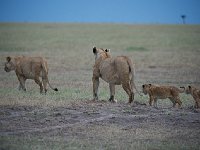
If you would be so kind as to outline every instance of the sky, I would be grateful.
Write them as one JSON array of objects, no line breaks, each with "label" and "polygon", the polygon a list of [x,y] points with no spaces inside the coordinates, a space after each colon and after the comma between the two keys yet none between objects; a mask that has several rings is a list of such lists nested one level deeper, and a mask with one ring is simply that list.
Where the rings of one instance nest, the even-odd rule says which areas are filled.
[{"label": "sky", "polygon": [[140,24],[181,24],[182,22],[181,15],[186,15],[185,22],[186,20],[186,24],[200,24],[200,0],[0,0],[0,22],[50,22],[57,23],[61,22],[78,23],[117,23]]}]

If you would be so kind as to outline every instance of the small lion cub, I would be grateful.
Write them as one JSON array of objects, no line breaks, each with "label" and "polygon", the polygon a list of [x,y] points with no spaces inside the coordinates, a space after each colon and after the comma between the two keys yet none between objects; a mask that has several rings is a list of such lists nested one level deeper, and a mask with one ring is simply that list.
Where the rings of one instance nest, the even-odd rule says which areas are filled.
[{"label": "small lion cub", "polygon": [[157,99],[164,99],[169,98],[173,104],[173,107],[175,107],[178,102],[179,108],[180,108],[182,103],[179,96],[179,93],[183,93],[185,90],[185,88],[183,87],[179,87],[184,89],[182,90],[176,87],[172,86],[161,86],[149,84],[145,84],[143,85],[142,86],[143,92],[146,96],[148,94],[150,99],[149,100],[149,105],[152,106],[152,102],[154,102],[154,107],[157,107]]},{"label": "small lion cub", "polygon": [[195,102],[194,108],[195,107],[196,108],[200,108],[200,89],[195,88],[197,87],[191,86],[189,86],[187,87],[185,92],[187,93],[185,94],[191,94]]}]

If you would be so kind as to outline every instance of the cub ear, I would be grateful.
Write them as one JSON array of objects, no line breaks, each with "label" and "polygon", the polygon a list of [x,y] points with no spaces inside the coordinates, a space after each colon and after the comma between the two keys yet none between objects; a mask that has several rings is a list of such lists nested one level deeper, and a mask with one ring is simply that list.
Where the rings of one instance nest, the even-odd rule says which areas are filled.
[{"label": "cub ear", "polygon": [[152,84],[149,84],[150,87]]},{"label": "cub ear", "polygon": [[97,49],[94,45],[93,49],[93,53],[96,54],[97,53]]},{"label": "cub ear", "polygon": [[142,85],[143,89],[145,86],[146,85]]},{"label": "cub ear", "polygon": [[8,57],[6,57],[7,62],[10,62],[11,58],[9,55]]},{"label": "cub ear", "polygon": [[191,89],[191,86],[188,86],[189,89]]},{"label": "cub ear", "polygon": [[106,49],[105,52],[110,52],[110,49]]}]

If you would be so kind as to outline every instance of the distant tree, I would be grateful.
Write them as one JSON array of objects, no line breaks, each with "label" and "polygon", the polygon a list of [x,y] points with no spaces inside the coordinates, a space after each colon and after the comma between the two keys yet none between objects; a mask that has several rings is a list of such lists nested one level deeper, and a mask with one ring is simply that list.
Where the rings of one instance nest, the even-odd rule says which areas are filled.
[{"label": "distant tree", "polygon": [[184,25],[186,23],[186,21],[185,23],[186,15],[181,15],[181,17]]}]

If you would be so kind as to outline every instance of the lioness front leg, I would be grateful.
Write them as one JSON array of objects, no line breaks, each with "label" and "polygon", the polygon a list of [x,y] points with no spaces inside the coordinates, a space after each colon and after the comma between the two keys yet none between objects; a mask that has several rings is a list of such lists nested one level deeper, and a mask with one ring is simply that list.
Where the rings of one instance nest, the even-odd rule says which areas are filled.
[{"label": "lioness front leg", "polygon": [[19,82],[19,90],[24,89],[22,90],[26,91],[25,84],[26,79],[24,77],[17,74],[17,75]]},{"label": "lioness front leg", "polygon": [[94,76],[93,77],[92,79],[93,83],[93,100],[98,100],[98,92],[99,82],[99,78]]},{"label": "lioness front leg", "polygon": [[115,91],[115,84],[109,84],[110,92],[110,96],[109,101],[114,102],[118,102],[114,99]]}]

